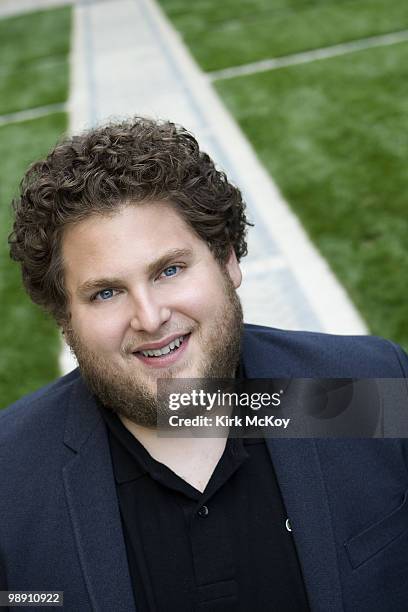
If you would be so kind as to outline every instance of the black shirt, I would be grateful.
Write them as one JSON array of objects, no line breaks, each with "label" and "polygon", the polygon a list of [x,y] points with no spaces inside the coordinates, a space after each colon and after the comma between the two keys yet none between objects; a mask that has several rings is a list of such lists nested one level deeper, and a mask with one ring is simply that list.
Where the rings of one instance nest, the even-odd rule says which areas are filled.
[{"label": "black shirt", "polygon": [[299,564],[291,533],[286,528],[286,514],[270,457],[263,439],[249,439],[229,438],[224,452],[203,493],[194,488],[163,464],[155,460],[124,426],[118,417],[106,409],[100,408],[107,426],[131,578],[138,612],[266,612],[303,612],[309,609]]}]

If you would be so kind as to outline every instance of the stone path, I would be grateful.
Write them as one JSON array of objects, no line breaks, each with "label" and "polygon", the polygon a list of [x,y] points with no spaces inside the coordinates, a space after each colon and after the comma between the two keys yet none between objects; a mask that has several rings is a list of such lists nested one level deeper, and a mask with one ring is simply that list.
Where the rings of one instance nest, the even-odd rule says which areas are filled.
[{"label": "stone path", "polygon": [[[248,205],[249,215],[255,226],[250,232],[249,244],[250,254],[243,263],[244,281],[240,294],[243,302],[246,321],[278,327],[342,333],[366,333],[365,325],[332,274],[307,237],[297,219],[288,208],[275,185],[259,163],[253,150],[214,92],[208,78],[199,70],[178,36],[153,0],[101,0],[79,2],[74,9],[74,37],[71,57],[72,63],[71,95],[68,106],[70,111],[70,129],[75,132],[107,120],[136,114],[169,119],[182,124],[194,133],[201,144],[242,190]],[[61,368],[66,372],[74,366],[69,353],[66,349],[61,358]]]}]

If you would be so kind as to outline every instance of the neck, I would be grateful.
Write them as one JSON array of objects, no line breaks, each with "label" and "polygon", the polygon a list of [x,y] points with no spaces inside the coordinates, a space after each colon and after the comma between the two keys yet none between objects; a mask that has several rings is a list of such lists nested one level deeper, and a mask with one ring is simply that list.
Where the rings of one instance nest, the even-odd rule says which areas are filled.
[{"label": "neck", "polygon": [[162,463],[195,488],[202,492],[205,488],[224,451],[229,430],[225,430],[225,436],[219,437],[206,437],[198,438],[186,431],[182,438],[170,437],[159,437],[157,429],[151,429],[136,424],[124,416],[120,416],[121,421],[133,436],[140,442],[153,458]]}]

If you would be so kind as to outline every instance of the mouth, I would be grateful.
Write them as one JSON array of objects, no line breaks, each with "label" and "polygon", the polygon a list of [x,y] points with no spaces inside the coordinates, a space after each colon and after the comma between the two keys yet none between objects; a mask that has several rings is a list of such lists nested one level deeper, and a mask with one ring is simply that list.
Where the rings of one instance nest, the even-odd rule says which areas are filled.
[{"label": "mouth", "polygon": [[171,341],[159,348],[144,348],[133,353],[133,355],[145,364],[151,367],[166,367],[176,362],[182,355],[185,351],[187,347],[191,333],[190,333],[173,338]]}]

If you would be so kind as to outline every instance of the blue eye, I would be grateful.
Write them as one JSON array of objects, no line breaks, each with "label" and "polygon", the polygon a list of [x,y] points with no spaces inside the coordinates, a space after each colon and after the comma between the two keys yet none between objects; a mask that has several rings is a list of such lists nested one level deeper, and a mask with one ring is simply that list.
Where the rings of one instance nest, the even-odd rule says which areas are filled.
[{"label": "blue eye", "polygon": [[174,265],[175,266],[171,266],[165,269],[162,274],[167,277],[171,277],[178,273],[180,266]]},{"label": "blue eye", "polygon": [[94,299],[101,300],[105,301],[111,299],[114,295],[115,290],[110,288],[109,288],[98,292],[94,297]]}]

